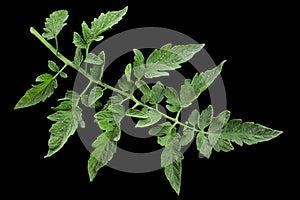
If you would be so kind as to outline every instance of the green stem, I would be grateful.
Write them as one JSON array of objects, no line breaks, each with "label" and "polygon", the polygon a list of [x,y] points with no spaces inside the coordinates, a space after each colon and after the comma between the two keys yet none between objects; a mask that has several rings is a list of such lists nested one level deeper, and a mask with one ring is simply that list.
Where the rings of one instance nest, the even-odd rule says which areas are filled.
[{"label": "green stem", "polygon": [[100,81],[96,83],[103,87],[110,90],[120,94],[126,97],[131,97],[131,95],[118,89],[111,86],[107,84],[102,82],[103,81]]},{"label": "green stem", "polygon": [[79,97],[75,103],[75,107],[77,107],[81,98],[87,91],[93,83],[94,82],[90,80],[86,87],[84,89],[79,95]]},{"label": "green stem", "polygon": [[134,109],[138,106],[140,105],[138,103],[134,103],[136,104],[132,107],[130,108]]},{"label": "green stem", "polygon": [[145,107],[149,109],[154,110],[160,114],[163,117],[175,123],[175,125],[177,124],[183,126],[196,132],[200,132],[200,130],[194,128],[183,123],[178,120],[180,113],[181,112],[178,112],[175,118],[169,116],[165,114],[158,110],[158,108],[153,108],[141,102],[137,99],[131,94],[129,94],[111,86],[101,81],[97,81],[92,78],[85,70],[74,65],[72,61],[71,61],[65,57],[46,40],[32,27],[31,26],[30,31],[30,32],[40,40],[56,57],[62,61],[65,65],[55,76],[55,77],[64,69],[68,66],[69,66],[76,70],[88,79],[89,79],[90,82],[80,95],[81,97],[86,92],[92,83],[95,83],[105,88],[120,94],[135,102],[135,103],[134,107],[141,106]]},{"label": "green stem", "polygon": [[67,66],[68,66],[66,63],[53,77],[54,80]]},{"label": "green stem", "polygon": [[91,76],[85,72],[82,68],[79,68],[72,63],[72,61],[71,61],[58,52],[56,54],[56,48],[55,48],[46,40],[32,27],[30,28],[30,32],[40,40],[54,55],[64,63],[69,66],[73,68],[78,71],[86,77],[86,78],[91,79]]},{"label": "green stem", "polygon": [[181,111],[181,108],[177,113],[175,119],[178,121]]},{"label": "green stem", "polygon": [[[91,43],[87,44],[87,45],[85,53],[85,54],[86,59],[89,53],[89,48]],[[84,66],[85,70],[86,71],[87,71],[88,63],[85,63],[85,68]]]},{"label": "green stem", "polygon": [[56,48],[56,55],[58,55],[58,41],[57,36],[55,36],[55,40]]},{"label": "green stem", "polygon": [[90,80],[88,84],[85,89],[81,92],[79,96],[82,97],[87,91],[92,84],[93,82]]}]

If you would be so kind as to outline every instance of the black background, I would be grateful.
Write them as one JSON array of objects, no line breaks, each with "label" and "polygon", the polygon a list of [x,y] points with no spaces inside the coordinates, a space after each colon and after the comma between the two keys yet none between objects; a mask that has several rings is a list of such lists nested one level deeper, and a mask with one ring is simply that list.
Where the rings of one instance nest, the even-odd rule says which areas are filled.
[{"label": "black background", "polygon": [[[297,84],[294,78],[296,65],[295,52],[292,48],[296,43],[292,39],[295,14],[292,10],[292,5],[277,3],[263,5],[252,1],[232,4],[227,3],[194,1],[108,1],[41,1],[36,3],[31,1],[8,3],[7,10],[8,14],[2,17],[2,48],[4,52],[1,78],[2,94],[1,98],[2,132],[2,160],[4,188],[10,196],[20,195],[24,197],[50,197],[117,198],[142,198],[191,199],[207,197],[212,198],[220,195],[226,198],[240,198],[275,197],[282,194],[288,197],[294,193],[293,180],[297,184],[298,174],[296,164],[297,156],[292,155],[298,151],[296,145],[292,144],[292,137],[299,133],[291,130],[293,118],[292,114],[297,113],[297,107],[293,103],[296,99],[295,95],[299,90],[293,89]],[[45,118],[52,112],[49,107],[56,105],[56,98],[61,97],[67,89],[72,88],[72,70],[68,71],[71,78],[67,80],[61,80],[54,96],[44,103],[31,108],[14,111],[13,107],[33,82],[36,76],[47,71],[47,60],[55,58],[29,31],[29,27],[33,26],[41,32],[45,18],[53,11],[66,8],[69,12],[68,24],[61,34],[60,49],[68,57],[73,57],[74,47],[72,43],[72,31],[80,32],[80,25],[83,20],[89,22],[103,12],[122,9],[126,4],[130,7],[124,19],[110,31],[104,34],[108,37],[131,28],[152,26],[170,28],[181,32],[193,38],[200,43],[205,43],[207,51],[217,63],[228,59],[222,73],[227,95],[227,107],[232,113],[232,118],[240,118],[246,121],[254,121],[285,132],[277,138],[271,141],[251,146],[236,147],[234,151],[227,153],[213,153],[210,159],[199,159],[195,145],[186,152],[183,167],[181,194],[178,198],[163,175],[163,170],[142,174],[123,173],[107,167],[102,169],[93,183],[89,183],[86,167],[89,154],[76,134],[69,141],[63,149],[51,158],[42,158],[47,152],[48,130],[52,124]]]}]

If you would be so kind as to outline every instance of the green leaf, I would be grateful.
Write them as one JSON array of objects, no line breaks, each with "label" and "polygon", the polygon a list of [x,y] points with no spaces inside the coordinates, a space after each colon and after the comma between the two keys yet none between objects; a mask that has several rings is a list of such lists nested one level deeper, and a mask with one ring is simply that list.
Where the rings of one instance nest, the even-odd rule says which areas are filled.
[{"label": "green leaf", "polygon": [[97,101],[103,96],[103,89],[101,87],[95,86],[90,92],[89,96],[88,97],[88,105],[89,107],[93,106],[96,102]]},{"label": "green leaf", "polygon": [[104,52],[102,51],[98,54],[100,55],[96,55],[92,53],[89,53],[86,58],[85,61],[87,63],[95,65],[102,65],[104,61],[103,56]]},{"label": "green leaf", "polygon": [[161,166],[163,167],[167,166],[171,164],[175,161],[179,159],[183,159],[183,155],[181,151],[180,152],[181,148],[180,142],[179,140],[180,136],[179,134],[175,132],[175,134],[173,131],[173,134],[168,134],[172,136],[171,141],[167,144],[162,152],[161,157]]},{"label": "green leaf", "polygon": [[79,107],[74,108],[76,109],[63,110],[59,110],[56,112],[46,117],[50,120],[55,122],[49,130],[51,134],[48,143],[49,149],[47,155],[44,157],[49,157],[61,149],[71,135],[73,135],[78,127],[79,123],[83,126],[82,111]]},{"label": "green leaf", "polygon": [[216,133],[220,134],[222,129],[229,119],[230,117],[230,113],[231,115],[230,111],[226,110],[220,113],[215,117],[213,117],[209,126],[208,131],[210,133]]},{"label": "green leaf", "polygon": [[164,71],[159,71],[149,70],[145,70],[145,77],[150,79],[151,78],[156,78],[165,76],[169,76],[169,73]]},{"label": "green leaf", "polygon": [[[157,138],[157,143],[161,145],[162,146],[167,146],[175,139],[179,140],[180,139],[180,135],[175,131],[177,131],[176,128],[172,127],[169,127],[169,126],[168,122],[165,123],[167,123],[165,128],[167,128],[162,130],[164,130],[166,134],[161,136],[159,136]],[[159,135],[159,133],[157,134]]]},{"label": "green leaf", "polygon": [[150,126],[158,122],[161,118],[162,117],[160,113],[159,113],[155,110],[152,109],[150,110],[146,113],[147,118],[143,119],[140,119],[137,123],[135,127],[138,128],[136,127],[142,128],[140,127],[145,127]]},{"label": "green leaf", "polygon": [[35,81],[38,82],[43,82],[51,80],[53,77],[51,74],[45,73],[46,74],[39,75],[36,79]]},{"label": "green leaf", "polygon": [[123,106],[124,107],[120,109],[120,104],[114,104],[112,105],[110,99],[103,107],[101,111],[97,112],[94,116],[96,121],[98,124],[100,128],[100,129],[105,130],[111,134],[114,141],[118,141],[120,138],[121,134],[120,123],[121,119],[125,116],[125,107]]},{"label": "green leaf", "polygon": [[127,91],[128,91],[132,92],[134,88],[134,82],[132,81],[128,81],[126,75],[123,75],[118,81],[118,85],[122,91],[126,92]]},{"label": "green leaf", "polygon": [[142,80],[140,80],[135,83],[135,84],[140,91],[142,92],[143,96],[142,95],[141,100],[144,104],[145,103],[149,102],[151,94],[151,90],[149,86],[148,87],[147,83]]},{"label": "green leaf", "polygon": [[145,60],[143,55],[141,51],[137,49],[133,49],[134,55],[135,53],[133,65],[134,76],[139,80],[144,76],[145,72]]},{"label": "green leaf", "polygon": [[54,89],[56,89],[58,85],[56,79],[55,79],[50,75],[44,75],[37,77],[37,82],[43,82],[37,85],[33,85],[33,87],[27,91],[26,92],[25,94],[19,101],[15,106],[14,109],[18,109],[27,107],[35,105],[41,102],[43,102],[54,93]]},{"label": "green leaf", "polygon": [[209,126],[212,120],[213,116],[213,109],[212,105],[209,105],[207,108],[202,111],[199,117],[198,125],[199,129],[203,131],[205,128]]},{"label": "green leaf", "polygon": [[112,105],[108,108],[110,109],[112,113],[114,118],[114,121],[116,124],[120,124],[121,120],[126,116],[126,111],[124,106],[122,105]]},{"label": "green leaf", "polygon": [[154,136],[160,137],[164,135],[166,135],[170,133],[171,133],[172,128],[172,124],[170,122],[167,122],[160,124],[151,128],[149,131],[149,135]]},{"label": "green leaf", "polygon": [[236,119],[235,120],[231,120],[226,124],[221,133],[221,138],[230,140],[231,141],[236,143],[241,146],[242,146],[244,142],[245,144],[250,145],[257,144],[255,143],[261,142],[268,141],[278,136],[283,132],[281,131],[275,130],[264,126],[262,125],[251,122],[242,122],[242,120]]},{"label": "green leaf", "polygon": [[60,72],[59,75],[63,78],[67,78],[69,76],[64,72]]},{"label": "green leaf", "polygon": [[162,146],[166,146],[168,144],[172,141],[173,137],[171,134],[166,134],[168,135],[165,135],[157,137],[157,143]]},{"label": "green leaf", "polygon": [[103,75],[105,62],[105,55],[104,51],[101,51],[95,58],[94,56],[96,55],[92,54],[91,54],[93,58],[90,59],[92,60],[87,60],[92,64],[94,64],[90,71],[92,78],[96,81],[101,80]]},{"label": "green leaf", "polygon": [[88,103],[88,99],[89,95],[85,94],[81,96],[80,100],[83,105],[87,107],[90,107]]},{"label": "green leaf", "polygon": [[131,76],[132,66],[130,63],[126,66],[125,71],[125,75],[126,77],[128,82],[132,81],[131,80]]},{"label": "green leaf", "polygon": [[166,105],[166,108],[171,112],[175,113],[179,111],[181,109],[180,102],[177,91],[173,88],[171,87],[167,87],[165,88],[165,92],[164,94],[167,99],[166,102],[169,105]]},{"label": "green leaf", "polygon": [[190,129],[186,128],[184,128],[182,138],[181,136],[180,142],[181,146],[185,146],[192,142],[192,141],[194,138],[194,131]]},{"label": "green leaf", "polygon": [[140,118],[142,119],[146,119],[148,118],[147,111],[145,110],[140,110],[129,108],[127,111],[126,115],[130,117]]},{"label": "green leaf", "polygon": [[180,64],[184,63],[190,59],[198,52],[202,49],[204,45],[200,44],[193,44],[172,46],[171,44],[167,44],[159,49],[154,50],[150,55],[146,61],[146,68],[145,77],[147,78],[151,78],[164,76],[168,76],[170,74],[169,73],[165,71],[168,71],[177,69],[181,67]]},{"label": "green leaf", "polygon": [[188,118],[188,122],[194,127],[196,126],[199,120],[199,114],[198,110],[194,109],[190,114]]},{"label": "green leaf", "polygon": [[48,60],[48,66],[50,70],[54,72],[58,72],[59,70],[59,68],[56,64],[56,63],[50,60]]},{"label": "green leaf", "polygon": [[89,26],[84,22],[82,25],[82,30],[85,41],[89,44],[94,41],[98,41],[102,39],[104,37],[100,36],[99,38],[99,35],[106,31],[110,29],[122,19],[122,18],[126,13],[128,9],[128,7],[125,7],[125,8],[119,11],[110,11],[104,14],[105,13],[101,13],[99,17],[94,19],[92,23],[91,24],[91,28],[87,27]]},{"label": "green leaf", "polygon": [[183,155],[180,150],[181,150],[181,146],[178,137],[180,136],[177,134],[168,145],[166,145],[161,155],[161,166],[165,168],[164,169],[165,175],[169,182],[172,187],[179,196],[181,181],[182,167],[182,163]]},{"label": "green leaf", "polygon": [[212,148],[207,137],[201,132],[197,134],[196,141],[196,145],[199,152],[207,158],[209,158],[211,154]]},{"label": "green leaf", "polygon": [[98,35],[112,28],[113,26],[114,25],[118,23],[126,13],[128,9],[127,5],[126,7],[121,10],[117,11],[110,11],[104,14],[102,12],[98,19],[94,19],[94,20],[91,24],[91,30],[96,34],[94,35]]},{"label": "green leaf", "polygon": [[196,95],[192,87],[189,79],[185,80],[185,83],[181,86],[180,93],[180,102],[181,108],[185,108],[191,105],[194,100],[196,99]]},{"label": "green leaf", "polygon": [[72,101],[68,100],[66,101],[64,101],[60,103],[57,107],[53,107],[50,109],[57,111],[61,110],[62,111],[67,111],[72,109]]},{"label": "green leaf", "polygon": [[124,99],[123,98],[120,94],[116,94],[118,95],[111,96],[110,99],[110,104],[113,105],[118,104],[122,104]]},{"label": "green leaf", "polygon": [[158,104],[163,100],[164,96],[165,88],[159,80],[152,88],[150,95],[149,102],[152,104]]},{"label": "green leaf", "polygon": [[83,61],[83,56],[80,48],[76,48],[75,55],[74,54],[74,59],[73,63],[77,69],[79,69],[81,64]]},{"label": "green leaf", "polygon": [[116,142],[112,140],[112,136],[111,138],[110,132],[106,132],[97,137],[97,139],[93,142],[92,146],[96,149],[90,154],[90,157],[88,163],[88,172],[90,180],[91,182],[94,179],[98,171],[110,161],[115,153],[117,148]]},{"label": "green leaf", "polygon": [[208,129],[208,139],[211,146],[215,146],[218,141],[220,137],[221,132],[223,128],[229,119],[230,117],[230,111],[226,110],[220,113],[215,117],[213,117]]},{"label": "green leaf", "polygon": [[83,38],[87,44],[87,47],[92,41],[93,43],[93,37],[95,36],[93,36],[91,31],[86,22],[84,20],[81,25],[82,27],[82,32]]},{"label": "green leaf", "polygon": [[112,111],[106,110],[102,110],[98,112],[97,112],[94,117],[95,117],[96,121],[98,124],[100,128],[100,129],[105,130],[109,130],[107,129],[111,128],[111,124],[114,120],[113,116],[111,112]]},{"label": "green leaf", "polygon": [[164,171],[165,175],[167,178],[170,184],[174,190],[177,194],[178,196],[180,193],[181,182],[182,168],[182,159],[179,159],[173,162],[173,163],[169,165],[164,167]]},{"label": "green leaf", "polygon": [[45,26],[44,31],[45,32],[41,35],[45,38],[49,40],[55,38],[66,24],[65,21],[67,20],[68,16],[68,11],[64,10],[61,10],[51,13],[49,18],[46,18]]},{"label": "green leaf", "polygon": [[98,171],[107,164],[101,163],[103,162],[97,161],[99,160],[92,155],[94,154],[90,154],[89,160],[88,161],[88,165],[87,169],[88,169],[89,178],[90,182],[92,182],[96,176]]},{"label": "green leaf", "polygon": [[67,90],[66,94],[65,92],[65,97],[58,100],[59,101],[67,101],[65,100],[69,101],[73,102],[73,103],[78,101],[80,97],[80,95],[76,92],[71,90]]},{"label": "green leaf", "polygon": [[223,65],[226,61],[226,60],[222,62],[218,65],[219,66],[213,68],[213,69],[202,72],[199,74],[197,73],[193,78],[191,82],[191,85],[193,89],[196,96],[198,96],[210,86],[214,81],[220,73],[222,69]]},{"label": "green leaf", "polygon": [[225,139],[219,138],[215,145],[213,147],[215,151],[219,152],[221,151],[228,152],[232,150],[234,150],[234,148],[231,143],[228,139]]},{"label": "green leaf", "polygon": [[77,48],[84,49],[86,49],[88,45],[87,44],[81,36],[76,32],[74,32],[73,37],[73,42]]}]

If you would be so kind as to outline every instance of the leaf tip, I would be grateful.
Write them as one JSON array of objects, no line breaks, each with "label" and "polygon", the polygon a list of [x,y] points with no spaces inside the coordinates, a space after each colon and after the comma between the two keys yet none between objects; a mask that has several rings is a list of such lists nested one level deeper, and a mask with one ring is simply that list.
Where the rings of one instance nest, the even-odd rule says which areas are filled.
[{"label": "leaf tip", "polygon": [[24,104],[21,98],[18,103],[14,106],[14,110],[16,110],[24,108],[31,106],[31,105]]},{"label": "leaf tip", "polygon": [[180,196],[180,186],[178,189],[174,189],[177,195]]},{"label": "leaf tip", "polygon": [[52,156],[55,152],[49,150],[47,154],[47,155],[44,156],[44,158],[48,158]]},{"label": "leaf tip", "polygon": [[126,13],[128,10],[128,6],[125,6],[123,9],[124,12]]},{"label": "leaf tip", "polygon": [[93,182],[93,181],[95,177],[96,176],[93,176],[89,174],[89,181],[90,183]]},{"label": "leaf tip", "polygon": [[21,105],[20,107],[18,102],[14,107],[13,109],[16,110],[21,108]]},{"label": "leaf tip", "polygon": [[48,154],[43,157],[44,159],[50,157],[50,155]]}]

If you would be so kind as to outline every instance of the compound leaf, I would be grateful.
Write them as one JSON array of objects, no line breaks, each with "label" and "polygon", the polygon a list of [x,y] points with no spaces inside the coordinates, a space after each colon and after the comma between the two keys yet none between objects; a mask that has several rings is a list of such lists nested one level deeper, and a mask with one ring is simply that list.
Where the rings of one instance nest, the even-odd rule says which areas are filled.
[{"label": "compound leaf", "polygon": [[198,52],[202,49],[204,45],[200,44],[193,44],[172,46],[171,44],[167,44],[159,49],[154,50],[150,55],[146,61],[146,66],[145,77],[148,78],[152,78],[164,76],[168,76],[170,74],[169,73],[165,71],[168,71],[177,69],[181,67],[180,64],[184,63],[190,59]]},{"label": "compound leaf", "polygon": [[134,75],[137,79],[138,80],[139,80],[144,76],[145,72],[145,60],[143,55],[141,51],[137,49],[133,49],[134,54],[135,54],[134,58],[133,67]]},{"label": "compound leaf", "polygon": [[232,150],[234,150],[234,148],[230,141],[231,140],[220,138],[218,140],[213,147],[215,151],[219,152],[221,151],[228,152]]},{"label": "compound leaf", "polygon": [[100,41],[104,37],[99,35],[106,31],[110,29],[122,19],[122,18],[126,13],[128,9],[127,5],[126,7],[121,10],[117,11],[110,11],[106,13],[101,13],[99,17],[94,19],[91,23],[91,28],[89,28],[87,24],[84,21],[82,25],[82,30],[84,38],[87,44],[89,44],[93,42],[94,41]]},{"label": "compound leaf", "polygon": [[50,70],[54,72],[58,72],[59,70],[59,68],[56,64],[56,63],[50,60],[48,62],[48,66]]},{"label": "compound leaf", "polygon": [[[64,103],[64,105],[61,104],[59,107],[56,107],[57,112],[56,112],[46,117],[50,120],[55,122],[49,130],[51,134],[48,143],[49,149],[47,155],[44,157],[49,157],[51,156],[62,148],[67,141],[70,136],[74,134],[79,124],[83,127],[84,127],[84,125],[82,117],[82,111],[79,107],[73,108],[71,107],[72,103],[70,100],[69,103]],[[69,108],[71,109],[66,109]]]},{"label": "compound leaf", "polygon": [[127,111],[126,115],[130,117],[140,118],[143,119],[147,119],[148,117],[147,112],[144,108],[144,110],[140,110],[131,108],[130,107]]},{"label": "compound leaf", "polygon": [[192,141],[194,138],[194,131],[190,129],[186,128],[184,128],[183,133],[183,134],[180,140],[180,144],[183,146],[185,146],[192,142]]},{"label": "compound leaf", "polygon": [[181,150],[181,146],[179,141],[179,137],[181,137],[177,134],[175,134],[172,139],[170,143],[167,144],[162,152],[161,157],[161,166],[164,167],[164,173],[170,184],[177,194],[179,195],[181,182],[182,166],[183,155],[180,150]]},{"label": "compound leaf", "polygon": [[88,97],[88,106],[90,107],[94,105],[103,95],[103,89],[101,87],[95,86],[90,92],[89,96]]},{"label": "compound leaf", "polygon": [[137,80],[139,81],[135,82],[135,84],[139,90],[140,91],[142,92],[143,96],[142,95],[141,100],[144,104],[145,103],[149,102],[151,95],[151,90],[150,88],[145,81],[141,80]]},{"label": "compound leaf", "polygon": [[149,131],[149,135],[154,136],[160,137],[164,135],[166,135],[170,133],[171,133],[172,128],[172,124],[170,122],[167,122],[160,124],[151,128]]},{"label": "compound leaf", "polygon": [[122,76],[118,81],[118,85],[122,91],[133,91],[134,87],[134,85],[135,85],[133,81],[129,80],[128,82],[128,80],[126,76],[127,75],[122,75]]},{"label": "compound leaf", "polygon": [[83,61],[83,56],[80,48],[77,47],[75,52],[74,59],[73,63],[77,69],[79,69],[81,64]]},{"label": "compound leaf", "polygon": [[132,65],[130,64],[128,64],[125,69],[125,75],[127,79],[128,82],[132,80],[131,79]]},{"label": "compound leaf", "polygon": [[209,158],[211,154],[212,148],[207,137],[201,132],[197,134],[196,141],[196,145],[199,152],[207,158]]},{"label": "compound leaf", "polygon": [[172,163],[171,164],[164,167],[164,171],[165,175],[169,182],[172,187],[177,194],[178,196],[180,192],[181,183],[182,167],[182,159],[178,159]]},{"label": "compound leaf", "polygon": [[164,96],[165,88],[159,80],[152,88],[150,94],[149,103],[154,104],[158,104],[163,100]]},{"label": "compound leaf", "polygon": [[108,131],[104,133],[103,133],[99,136],[97,138],[93,143],[92,145],[95,149],[93,151],[90,155],[90,157],[88,161],[88,172],[90,181],[93,181],[98,171],[104,166],[112,159],[115,152],[116,152],[117,146],[116,141],[114,141],[113,142],[111,133]]},{"label": "compound leaf", "polygon": [[45,26],[44,31],[45,32],[41,35],[45,38],[49,40],[55,38],[66,24],[65,21],[67,20],[68,16],[68,11],[64,10],[61,10],[51,13],[49,18],[46,18]]},{"label": "compound leaf", "polygon": [[74,32],[73,37],[73,42],[77,48],[84,49],[86,49],[88,45],[87,44],[83,38],[76,32]]},{"label": "compound leaf", "polygon": [[167,103],[166,107],[169,111],[174,113],[178,112],[181,108],[179,97],[177,92],[174,88],[170,87],[166,87],[165,89],[165,93],[164,94],[167,99],[166,102]]},{"label": "compound leaf", "polygon": [[93,65],[94,66],[90,69],[90,73],[92,77],[95,81],[101,80],[101,79],[103,75],[105,62],[105,55],[104,51],[101,51],[98,55],[92,54],[94,53],[89,53],[86,59],[85,58],[85,62]]},{"label": "compound leaf", "polygon": [[190,113],[190,114],[188,118],[188,120],[189,124],[190,124],[194,127],[196,126],[199,120],[199,111],[195,109]]},{"label": "compound leaf", "polygon": [[27,91],[26,92],[25,94],[19,101],[15,106],[14,109],[18,109],[27,107],[35,105],[41,102],[43,102],[54,93],[54,89],[56,89],[58,85],[57,84],[57,80],[52,77],[52,75],[48,74],[45,74],[38,76],[36,80],[38,82],[43,82],[37,85],[33,85],[33,87]]},{"label": "compound leaf", "polygon": [[193,89],[196,96],[198,96],[210,86],[214,81],[220,73],[222,69],[223,65],[226,61],[226,60],[222,62],[217,66],[210,70],[206,70],[205,72],[201,72],[200,74],[197,73],[193,78],[191,82],[191,85]]},{"label": "compound leaf", "polygon": [[236,119],[234,120],[230,120],[225,126],[222,130],[221,134],[221,138],[230,140],[231,141],[236,143],[241,146],[242,146],[244,142],[245,144],[250,145],[257,144],[255,143],[261,142],[268,141],[276,137],[282,133],[282,131],[275,130],[264,126],[262,125],[251,122],[242,122],[242,120]]},{"label": "compound leaf", "polygon": [[202,111],[199,117],[198,125],[199,129],[203,131],[205,128],[209,126],[212,120],[213,116],[213,109],[212,105],[209,105],[207,108]]},{"label": "compound leaf", "polygon": [[185,108],[191,105],[192,103],[196,98],[195,92],[194,91],[192,87],[189,79],[185,80],[185,83],[181,86],[180,93],[180,102],[181,108]]},{"label": "compound leaf", "polygon": [[153,109],[149,110],[148,109],[148,113],[147,111],[146,114],[147,118],[143,119],[140,119],[137,123],[135,127],[140,127],[138,128],[150,126],[158,122],[161,118],[162,117],[160,113],[159,113],[155,110],[151,110]]},{"label": "compound leaf", "polygon": [[66,73],[61,71],[60,74],[59,72],[60,77],[65,78],[69,77],[68,76]]}]

